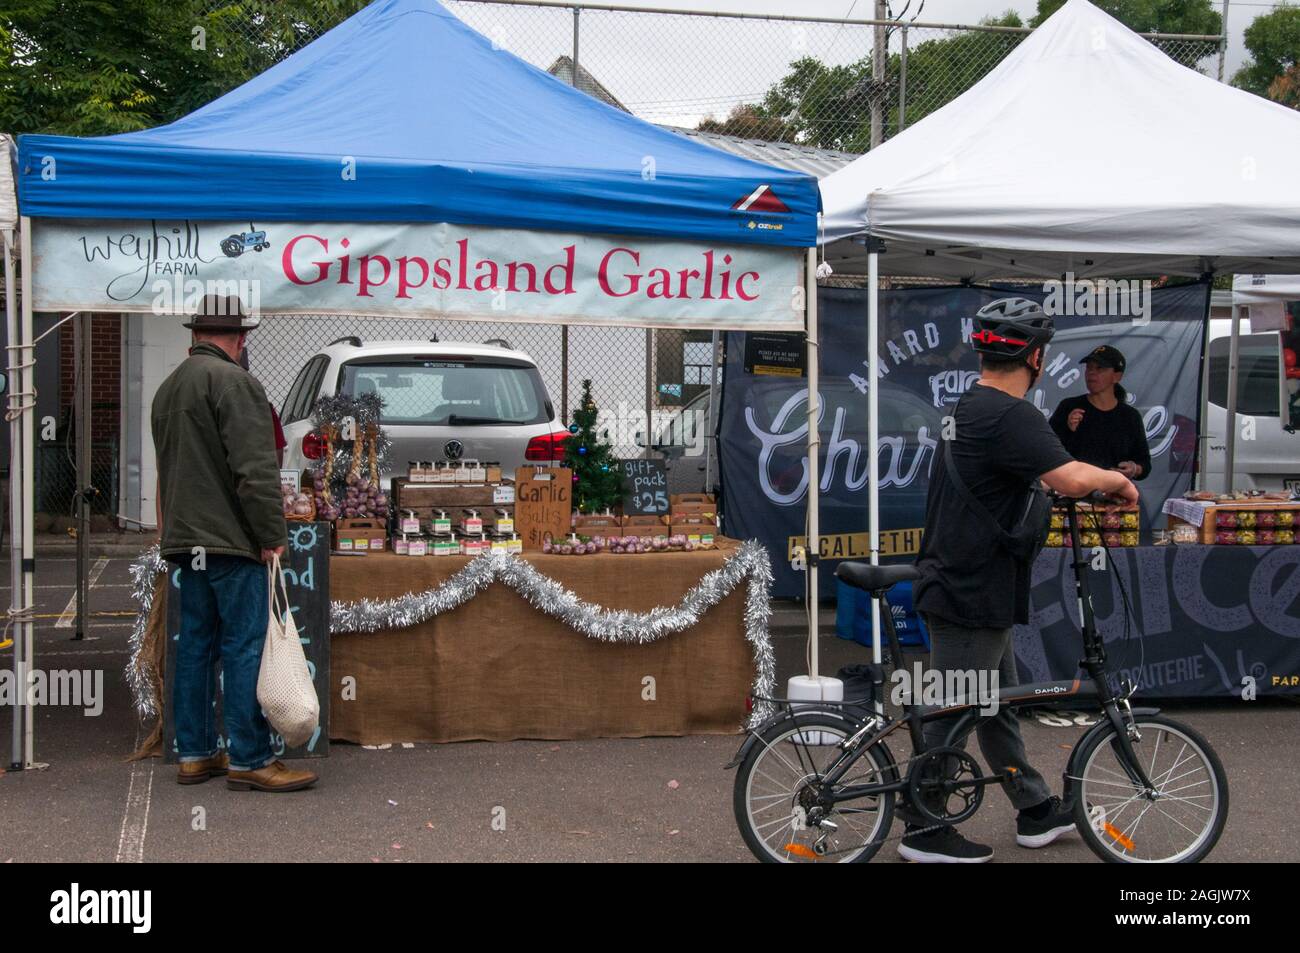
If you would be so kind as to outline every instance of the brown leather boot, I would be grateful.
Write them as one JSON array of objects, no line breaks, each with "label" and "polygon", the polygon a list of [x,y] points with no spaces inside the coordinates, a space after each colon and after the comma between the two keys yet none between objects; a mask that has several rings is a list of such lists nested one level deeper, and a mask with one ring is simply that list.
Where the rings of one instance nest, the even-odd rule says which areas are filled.
[{"label": "brown leather boot", "polygon": [[290,769],[278,760],[260,769],[252,771],[244,771],[230,770],[227,779],[228,788],[241,791],[254,790],[269,792],[283,792],[300,790],[309,787],[318,780],[318,776],[311,771]]},{"label": "brown leather boot", "polygon": [[205,782],[212,777],[226,774],[228,770],[228,756],[224,753],[219,753],[215,757],[193,762],[184,762],[179,765],[177,780],[179,784],[195,784]]}]

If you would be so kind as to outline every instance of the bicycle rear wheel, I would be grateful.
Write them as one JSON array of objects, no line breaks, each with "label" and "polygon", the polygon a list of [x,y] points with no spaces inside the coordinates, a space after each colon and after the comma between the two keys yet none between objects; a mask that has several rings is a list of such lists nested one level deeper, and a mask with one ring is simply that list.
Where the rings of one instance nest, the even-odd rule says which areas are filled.
[{"label": "bicycle rear wheel", "polygon": [[1196,863],[1209,854],[1223,831],[1228,811],[1228,784],[1220,761],[1205,739],[1189,727],[1161,715],[1144,715],[1134,720],[1140,738],[1131,744],[1155,791],[1151,797],[1125,771],[1114,728],[1094,737],[1080,754],[1080,776],[1073,779],[1076,785],[1074,810],[1076,824],[1086,844],[1103,860],[1120,863]]},{"label": "bicycle rear wheel", "polygon": [[[813,805],[817,783],[842,752],[839,746],[858,726],[838,713],[821,713],[812,711],[777,721],[760,733],[759,738],[738,767],[733,794],[733,810],[744,842],[760,861],[777,863],[836,862],[866,862],[878,851],[888,833],[893,813],[893,791],[836,804],[822,819]],[[897,774],[887,754],[874,746],[857,758],[836,788],[890,782]]]}]

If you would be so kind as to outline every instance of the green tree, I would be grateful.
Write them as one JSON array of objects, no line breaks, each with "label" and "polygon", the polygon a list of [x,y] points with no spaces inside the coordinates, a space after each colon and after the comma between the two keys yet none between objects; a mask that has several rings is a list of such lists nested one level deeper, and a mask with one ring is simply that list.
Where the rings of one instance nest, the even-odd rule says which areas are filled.
[{"label": "green tree", "polygon": [[1245,44],[1252,58],[1243,65],[1233,77],[1233,85],[1295,108],[1300,108],[1300,7],[1285,5],[1255,19],[1244,31]]},{"label": "green tree", "polygon": [[[899,117],[897,97],[900,58],[897,53],[889,55],[884,89],[875,89],[870,55],[847,65],[830,66],[810,56],[793,61],[784,77],[768,89],[761,102],[737,106],[725,120],[706,119],[698,126],[702,130],[773,141],[796,142],[822,148],[864,153],[870,146],[873,97],[884,99],[886,135],[897,130]],[[972,87],[1022,39],[1022,35],[980,31],[967,31],[919,43],[909,49],[906,112],[907,123],[913,123]],[[983,19],[982,25],[1019,27],[1024,24],[1013,10],[999,17]]]},{"label": "green tree", "polygon": [[761,104],[744,103],[737,105],[723,121],[710,117],[701,121],[697,127],[701,131],[745,138],[759,139],[774,142],[796,142],[796,130],[781,117],[766,115]]},{"label": "green tree", "polygon": [[[976,84],[1025,38],[1026,34],[982,31],[961,31],[954,35],[917,44],[908,54],[905,114],[907,124],[911,125],[943,106]],[[982,19],[980,26],[1023,27],[1023,22],[1014,11],[1008,11],[999,17]],[[892,128],[897,128],[897,108],[891,114]]]},{"label": "green tree", "polygon": [[86,136],[130,132],[171,122],[242,84],[334,26],[366,4],[364,0],[250,0],[216,3],[211,0],[8,0],[0,15],[0,128],[15,133],[49,133]]},{"label": "green tree", "polygon": [[598,435],[596,428],[598,411],[591,393],[591,379],[583,380],[583,390],[579,407],[574,410],[570,437],[566,440],[564,465],[574,472],[573,497],[580,512],[596,512],[610,509],[620,502],[623,492],[622,473],[613,454],[613,446]]},{"label": "green tree", "polygon": [[[1222,17],[1215,8],[1217,0],[1091,0],[1094,4],[1136,32],[1145,33],[1151,32],[1205,35],[1219,35],[1222,31]],[[1065,0],[1038,0],[1036,15],[1030,21],[1030,26],[1037,27],[1064,4]]]}]

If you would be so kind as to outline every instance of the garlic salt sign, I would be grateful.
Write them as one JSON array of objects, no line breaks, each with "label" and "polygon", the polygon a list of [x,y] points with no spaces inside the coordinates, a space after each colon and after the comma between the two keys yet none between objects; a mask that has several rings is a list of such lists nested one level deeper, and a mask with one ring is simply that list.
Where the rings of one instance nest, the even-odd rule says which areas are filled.
[{"label": "garlic salt sign", "polygon": [[721,245],[624,237],[505,230],[444,224],[229,222],[170,221],[130,222],[38,220],[33,227],[35,308],[42,311],[109,310],[165,314],[184,312],[207,293],[238,294],[249,311],[391,316],[430,314],[559,323],[616,324],[663,327],[712,327],[751,330],[797,330],[803,327],[802,250],[747,245]]}]

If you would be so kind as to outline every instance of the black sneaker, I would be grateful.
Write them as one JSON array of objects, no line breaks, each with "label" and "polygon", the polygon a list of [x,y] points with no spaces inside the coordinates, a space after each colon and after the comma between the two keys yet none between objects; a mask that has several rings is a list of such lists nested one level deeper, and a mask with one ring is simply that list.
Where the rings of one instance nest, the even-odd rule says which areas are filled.
[{"label": "black sneaker", "polygon": [[1072,811],[1063,807],[1059,797],[1053,796],[1049,799],[1050,809],[1043,818],[1035,820],[1022,811],[1017,815],[1017,844],[1022,847],[1034,849],[1044,847],[1061,837],[1076,830]]},{"label": "black sneaker", "polygon": [[968,841],[954,827],[945,827],[936,831],[906,835],[899,844],[898,852],[904,859],[921,863],[983,863],[992,859],[994,852],[992,848]]}]

